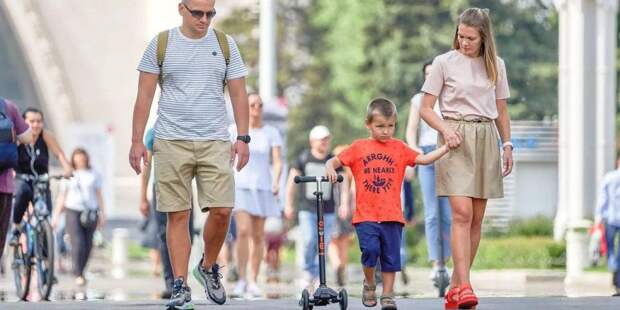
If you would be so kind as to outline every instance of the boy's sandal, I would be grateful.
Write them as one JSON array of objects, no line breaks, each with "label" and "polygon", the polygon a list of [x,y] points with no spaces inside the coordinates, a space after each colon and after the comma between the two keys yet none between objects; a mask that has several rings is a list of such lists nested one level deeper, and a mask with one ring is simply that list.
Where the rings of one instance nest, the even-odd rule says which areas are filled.
[{"label": "boy's sandal", "polygon": [[458,305],[459,287],[454,286],[456,287],[453,287],[448,291],[444,297],[444,308],[445,310],[454,309],[458,309]]},{"label": "boy's sandal", "polygon": [[470,284],[467,284],[460,287],[460,290],[458,298],[458,308],[461,309],[475,309],[475,307],[478,303],[478,299],[473,290]]},{"label": "boy's sandal", "polygon": [[368,285],[365,280],[363,284],[362,301],[363,305],[367,307],[373,307],[377,305],[377,300],[375,291],[376,289],[376,285],[372,285],[372,286]]},{"label": "boy's sandal", "polygon": [[382,310],[396,310],[397,308],[396,303],[392,295],[388,295],[384,296],[381,296],[380,301]]}]

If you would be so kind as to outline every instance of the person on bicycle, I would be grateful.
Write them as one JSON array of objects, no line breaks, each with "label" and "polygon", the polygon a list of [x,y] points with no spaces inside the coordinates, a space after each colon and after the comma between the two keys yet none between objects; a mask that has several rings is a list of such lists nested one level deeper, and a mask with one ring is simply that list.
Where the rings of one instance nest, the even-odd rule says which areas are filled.
[{"label": "person on bicycle", "polygon": [[[11,208],[11,203],[15,189],[15,185],[13,175],[13,169],[8,168],[0,171],[0,259],[4,251],[5,242],[10,222]],[[0,104],[4,106],[7,116],[12,121],[13,127],[13,131],[16,136],[18,143],[29,144],[32,138],[31,131],[27,123],[20,116],[18,107],[12,102],[8,100],[0,98]]]},{"label": "person on bicycle", "polygon": [[[32,178],[35,174],[40,175],[47,174],[49,169],[49,150],[56,156],[63,168],[63,174],[66,178],[72,175],[72,170],[70,165],[67,160],[65,155],[54,135],[49,131],[44,129],[44,117],[43,112],[35,108],[30,107],[25,110],[22,116],[26,123],[29,124],[32,132],[32,140],[28,143],[21,143],[18,147],[18,165],[15,170],[16,174],[15,181],[16,187],[13,205],[14,210],[13,217],[13,222],[14,226],[11,240],[11,244],[16,244],[19,239],[22,219],[30,203],[33,202],[34,194]],[[52,208],[51,193],[48,188],[46,204],[51,215]]]},{"label": "person on bicycle", "polygon": [[[76,285],[81,286],[85,285],[84,271],[88,261],[93,244],[93,239],[94,233],[97,227],[103,227],[105,224],[104,204],[102,192],[102,182],[101,175],[91,167],[89,156],[85,149],[78,148],[73,151],[71,158],[71,164],[74,170],[74,175],[70,180],[65,180],[61,183],[57,200],[57,207],[54,211],[52,219],[52,227],[57,226],[60,215],[64,212],[66,217],[66,229],[70,239],[73,274],[75,278]],[[97,210],[98,215],[96,224],[92,225],[86,224],[82,217],[82,213],[89,210]]]}]

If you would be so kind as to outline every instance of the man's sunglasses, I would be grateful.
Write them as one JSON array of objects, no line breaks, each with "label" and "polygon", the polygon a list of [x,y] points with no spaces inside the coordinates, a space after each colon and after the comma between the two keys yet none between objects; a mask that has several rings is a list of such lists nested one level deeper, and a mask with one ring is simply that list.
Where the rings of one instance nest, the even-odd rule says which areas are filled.
[{"label": "man's sunglasses", "polygon": [[181,2],[186,9],[188,11],[189,11],[192,16],[197,19],[202,19],[206,14],[207,19],[210,20],[216,15],[216,11],[215,10],[204,12],[206,11],[195,10],[191,10],[185,3]]}]

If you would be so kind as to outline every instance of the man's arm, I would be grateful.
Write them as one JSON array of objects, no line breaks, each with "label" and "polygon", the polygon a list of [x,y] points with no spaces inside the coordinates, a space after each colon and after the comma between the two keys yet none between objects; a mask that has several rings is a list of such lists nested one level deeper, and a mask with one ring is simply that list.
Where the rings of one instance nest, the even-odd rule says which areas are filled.
[{"label": "man's arm", "polygon": [[158,81],[159,74],[140,72],[137,97],[136,100],[133,113],[132,134],[132,143],[129,156],[131,166],[137,174],[140,174],[142,161],[147,159],[147,151],[144,145],[143,140],[144,133]]},{"label": "man's arm", "polygon": [[[228,80],[228,86],[233,109],[234,118],[236,123],[237,131],[238,135],[248,135],[249,119],[249,108],[245,84],[245,78],[240,78],[238,79]],[[249,159],[249,146],[244,142],[237,140],[233,144],[233,151],[231,155],[233,161],[236,154],[237,158],[237,171],[240,171],[247,163]]]},{"label": "man's arm", "polygon": [[65,177],[70,177],[72,174],[72,168],[58,142],[53,134],[49,131],[43,131],[43,138],[45,142],[48,146],[52,152],[59,160],[62,166],[64,171],[63,173]]}]

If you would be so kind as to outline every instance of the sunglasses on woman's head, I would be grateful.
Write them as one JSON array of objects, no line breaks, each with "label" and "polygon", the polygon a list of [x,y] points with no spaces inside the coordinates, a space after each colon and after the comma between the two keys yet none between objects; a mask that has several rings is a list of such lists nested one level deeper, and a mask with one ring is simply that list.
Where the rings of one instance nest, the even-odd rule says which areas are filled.
[{"label": "sunglasses on woman's head", "polygon": [[216,11],[215,10],[207,11],[208,12],[197,10],[193,10],[189,8],[186,4],[182,2],[183,5],[186,9],[194,18],[198,19],[202,19],[202,17],[206,15],[207,19],[211,19],[216,15]]}]

